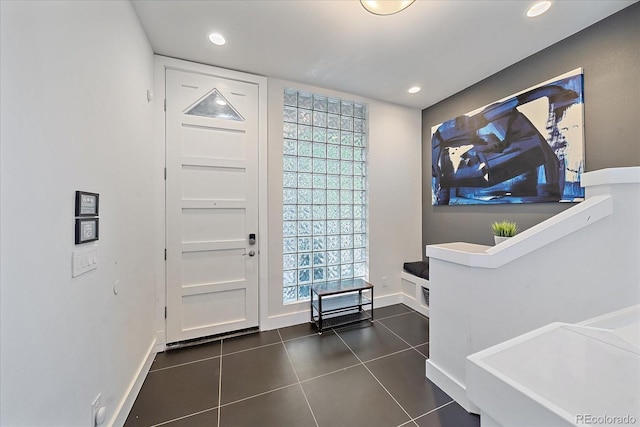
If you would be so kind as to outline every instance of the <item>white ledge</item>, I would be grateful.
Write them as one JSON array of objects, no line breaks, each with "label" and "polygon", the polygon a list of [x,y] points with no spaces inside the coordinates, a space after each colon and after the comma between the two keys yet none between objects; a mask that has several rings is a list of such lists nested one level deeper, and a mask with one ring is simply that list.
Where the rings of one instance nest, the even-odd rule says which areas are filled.
[{"label": "white ledge", "polygon": [[585,201],[540,223],[496,246],[489,246],[460,242],[426,246],[428,257],[471,267],[488,268],[498,268],[523,256],[539,249],[576,231],[612,214],[613,210],[613,197],[608,195],[590,197]]},{"label": "white ledge", "polygon": [[475,267],[482,267],[486,262],[487,255],[486,252],[491,246],[488,246],[463,242],[454,242],[445,244],[431,245],[427,246],[427,254],[430,259],[441,259],[450,262],[463,265]]},{"label": "white ledge", "polygon": [[625,167],[623,168],[611,168],[594,171],[583,174],[581,181],[581,185],[585,188],[600,185],[617,184],[640,183],[640,167]]},{"label": "white ledge", "polygon": [[[536,250],[612,214],[613,208],[613,196],[609,195],[588,196],[586,200],[564,211],[496,246],[489,246],[460,242],[426,246],[428,257],[471,267],[490,268],[497,268]],[[586,188],[604,185],[627,184],[640,184],[640,167],[622,167],[605,169],[585,173],[582,177],[582,186]]]}]

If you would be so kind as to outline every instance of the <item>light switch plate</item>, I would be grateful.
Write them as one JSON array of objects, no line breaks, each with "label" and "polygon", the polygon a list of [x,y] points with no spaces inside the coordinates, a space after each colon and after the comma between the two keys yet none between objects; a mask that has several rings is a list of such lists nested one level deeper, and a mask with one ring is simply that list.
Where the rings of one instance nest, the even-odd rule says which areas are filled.
[{"label": "light switch plate", "polygon": [[72,277],[76,277],[89,271],[95,270],[98,264],[97,251],[97,245],[89,248],[73,251],[72,270]]}]

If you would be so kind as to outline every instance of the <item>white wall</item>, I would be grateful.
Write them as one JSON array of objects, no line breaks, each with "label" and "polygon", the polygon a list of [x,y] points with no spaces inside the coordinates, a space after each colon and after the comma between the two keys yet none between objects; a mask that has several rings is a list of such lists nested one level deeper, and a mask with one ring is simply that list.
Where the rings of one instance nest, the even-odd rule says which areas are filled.
[{"label": "white wall", "polygon": [[[146,101],[146,90],[153,87],[153,58],[151,49],[129,1],[94,2],[2,1],[1,6],[1,279],[0,425],[91,426],[89,405],[99,392],[107,409],[107,421],[111,422],[153,345],[156,268],[154,224],[158,215],[151,192],[153,180],[162,178],[152,169],[152,106]],[[100,234],[97,271],[71,279],[71,257],[74,246],[74,190],[100,192]],[[114,281],[119,280],[119,295],[114,294]]]},{"label": "white wall", "polygon": [[306,85],[269,78],[268,84],[269,146],[268,163],[269,267],[268,316],[261,316],[263,330],[309,320],[308,302],[283,306],[282,297],[282,197],[283,91],[285,87],[356,101],[367,105],[369,113],[369,134],[368,159],[369,237],[368,246],[369,280],[375,287],[376,306],[401,301],[400,274],[403,262],[421,260],[421,190],[421,114],[419,110]]}]

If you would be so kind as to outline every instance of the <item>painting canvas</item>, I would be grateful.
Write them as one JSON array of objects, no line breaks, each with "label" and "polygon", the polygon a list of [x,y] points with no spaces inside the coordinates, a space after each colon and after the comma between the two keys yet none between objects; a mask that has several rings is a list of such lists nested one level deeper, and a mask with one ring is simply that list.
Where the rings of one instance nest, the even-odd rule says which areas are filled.
[{"label": "painting canvas", "polygon": [[583,78],[582,69],[578,69],[466,114],[454,118],[432,128],[432,205],[490,204],[511,203],[559,202],[578,202],[584,200],[584,189],[579,185],[584,168],[584,123]]}]

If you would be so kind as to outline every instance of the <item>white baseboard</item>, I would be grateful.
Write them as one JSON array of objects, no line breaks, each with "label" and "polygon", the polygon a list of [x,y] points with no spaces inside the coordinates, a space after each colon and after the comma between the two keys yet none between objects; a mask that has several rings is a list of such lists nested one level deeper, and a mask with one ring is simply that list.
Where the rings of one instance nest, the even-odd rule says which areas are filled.
[{"label": "white baseboard", "polygon": [[[307,323],[310,323],[310,315],[309,308],[301,311],[268,317],[267,321],[260,325],[260,330],[264,331]],[[374,308],[378,308],[396,304],[403,303],[403,293],[395,293],[397,294],[386,295],[378,297],[374,296]]]},{"label": "white baseboard", "polygon": [[166,349],[166,331],[164,330],[158,330],[157,332],[156,330],[155,348],[155,352],[157,353],[164,352]]},{"label": "white baseboard", "polygon": [[310,322],[310,313],[308,308],[307,310],[273,316],[268,317],[266,322],[260,325],[260,331],[266,331]]},{"label": "white baseboard", "polygon": [[417,300],[411,296],[403,293],[402,296],[402,303],[425,316],[429,317],[429,308],[423,305]]},{"label": "white baseboard", "polygon": [[134,379],[132,381],[116,409],[112,418],[106,425],[109,426],[124,426],[124,425],[147,375],[154,360],[156,353],[155,349],[156,345],[156,339],[154,339],[148,349],[147,355],[140,365]]},{"label": "white baseboard", "polygon": [[435,364],[433,363],[431,359],[426,359],[426,376],[434,383],[457,402],[461,406],[468,412],[476,414],[480,414],[480,409],[467,398],[466,387],[450,376],[443,370]]},{"label": "white baseboard", "polygon": [[379,308],[391,305],[398,304],[402,303],[403,301],[402,297],[402,293],[397,293],[395,294],[385,295],[377,297],[374,297],[374,308]]}]

